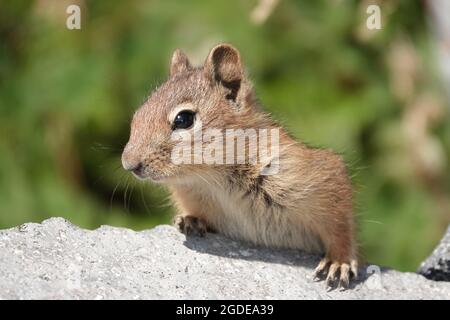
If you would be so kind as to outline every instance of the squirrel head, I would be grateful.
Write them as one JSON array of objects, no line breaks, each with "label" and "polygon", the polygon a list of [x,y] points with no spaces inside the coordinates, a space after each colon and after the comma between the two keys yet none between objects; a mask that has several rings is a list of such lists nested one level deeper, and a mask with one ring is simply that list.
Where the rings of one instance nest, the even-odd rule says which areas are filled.
[{"label": "squirrel head", "polygon": [[201,122],[202,131],[209,128],[242,128],[250,124],[246,119],[254,119],[254,115],[257,111],[251,84],[246,76],[238,50],[228,44],[221,44],[211,49],[202,67],[192,67],[186,55],[179,49],[175,50],[171,59],[169,79],[153,92],[145,103],[137,110],[132,119],[130,137],[122,155],[122,164],[125,169],[131,171],[139,178],[144,179],[149,178],[154,181],[162,181],[191,172],[199,167],[174,164],[171,158],[172,150],[177,141],[172,141],[173,134],[179,131],[192,133]]}]

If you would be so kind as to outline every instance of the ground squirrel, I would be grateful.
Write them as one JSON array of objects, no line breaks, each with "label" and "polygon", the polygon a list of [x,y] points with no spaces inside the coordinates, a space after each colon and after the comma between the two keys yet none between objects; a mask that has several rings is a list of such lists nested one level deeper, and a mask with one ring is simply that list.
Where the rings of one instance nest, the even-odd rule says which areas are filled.
[{"label": "ground squirrel", "polygon": [[[328,287],[347,287],[351,278],[357,276],[357,254],[352,207],[352,191],[350,179],[342,158],[332,151],[310,148],[294,139],[262,110],[255,98],[251,83],[246,75],[238,50],[228,44],[221,44],[213,47],[202,67],[192,67],[186,55],[177,49],[172,56],[169,79],[152,93],[148,99],[135,113],[132,120],[130,137],[122,155],[122,165],[138,178],[164,184],[170,189],[174,203],[178,210],[173,222],[183,233],[202,235],[207,231],[214,231],[235,239],[245,240],[260,245],[277,248],[292,248],[325,255],[314,272],[315,279],[325,279]],[[215,128],[215,133],[224,133],[227,129],[246,130],[268,130],[277,129],[278,140],[267,143],[271,152],[263,161],[257,161],[249,155],[256,146],[250,144],[250,136],[244,137],[244,145],[232,150],[234,162],[220,161],[195,161],[195,156],[190,154],[187,161],[181,163],[174,160],[174,149],[180,141],[173,138],[176,132],[193,135]],[[221,153],[216,148],[212,157],[225,159],[230,150]],[[212,145],[212,139],[202,139],[201,152]],[[237,161],[233,151],[244,153],[244,161]],[[263,172],[277,161],[276,173]],[[192,147],[199,138],[194,138],[187,145]]]}]

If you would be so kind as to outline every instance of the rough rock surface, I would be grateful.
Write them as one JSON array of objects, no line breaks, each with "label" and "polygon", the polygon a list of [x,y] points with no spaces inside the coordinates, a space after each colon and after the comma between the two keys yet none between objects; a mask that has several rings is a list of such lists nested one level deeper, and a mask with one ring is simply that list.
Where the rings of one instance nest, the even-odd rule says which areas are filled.
[{"label": "rough rock surface", "polygon": [[450,225],[440,243],[433,252],[421,265],[418,271],[421,274],[430,279],[438,281],[450,281]]},{"label": "rough rock surface", "polygon": [[336,290],[326,292],[323,282],[312,282],[312,270],[320,258],[294,251],[265,249],[230,240],[218,235],[209,234],[204,238],[186,237],[171,226],[160,226],[150,230],[139,232],[121,228],[105,226],[93,231],[81,229],[60,218],[52,218],[40,224],[26,224],[16,228],[0,231],[0,299],[158,299],[162,298],[175,299],[411,299],[450,299],[450,283],[432,281],[413,273],[404,273],[372,266],[362,268],[362,278],[350,289],[343,292]]}]

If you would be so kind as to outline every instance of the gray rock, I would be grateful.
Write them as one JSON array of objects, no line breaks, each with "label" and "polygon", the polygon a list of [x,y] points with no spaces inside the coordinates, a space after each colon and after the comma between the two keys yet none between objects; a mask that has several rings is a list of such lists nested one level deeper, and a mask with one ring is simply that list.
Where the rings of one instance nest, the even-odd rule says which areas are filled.
[{"label": "gray rock", "polygon": [[52,218],[40,224],[29,223],[16,228],[0,231],[0,299],[221,299],[424,299],[450,299],[450,283],[431,281],[416,273],[403,273],[374,266],[363,267],[361,279],[345,292],[335,290],[326,292],[324,282],[312,282],[312,271],[320,258],[292,250],[269,250],[230,240],[218,235],[210,234],[203,238],[186,237],[171,226],[159,226],[153,229],[141,232],[105,226],[93,231],[81,229],[60,218]]},{"label": "gray rock", "polygon": [[437,281],[450,281],[450,225],[440,243],[429,257],[423,262],[419,268],[418,272],[426,277],[426,278]]}]

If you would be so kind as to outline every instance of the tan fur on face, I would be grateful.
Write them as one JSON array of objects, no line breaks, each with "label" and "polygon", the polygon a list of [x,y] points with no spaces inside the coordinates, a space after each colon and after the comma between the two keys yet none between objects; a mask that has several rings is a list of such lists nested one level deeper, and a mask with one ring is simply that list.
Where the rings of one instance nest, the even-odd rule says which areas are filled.
[{"label": "tan fur on face", "polygon": [[186,56],[178,50],[173,54],[170,79],[156,90],[144,105],[136,112],[132,122],[130,139],[122,155],[124,167],[129,168],[135,163],[140,162],[146,175],[150,178],[159,177],[170,189],[180,217],[189,217],[179,223],[194,225],[201,219],[202,225],[233,238],[245,240],[264,246],[299,249],[311,252],[327,254],[318,269],[319,274],[331,264],[332,273],[327,281],[333,278],[336,270],[341,272],[341,281],[348,282],[349,271],[356,275],[357,264],[352,207],[352,191],[349,177],[341,157],[330,151],[310,148],[294,140],[287,132],[280,128],[280,169],[278,174],[266,176],[261,175],[261,166],[247,163],[240,165],[175,165],[171,162],[170,153],[173,147],[170,137],[172,131],[170,122],[183,105],[196,111],[204,130],[211,128],[229,129],[264,128],[278,128],[277,124],[266,114],[262,112],[255,101],[251,83],[246,77],[238,51],[229,45],[220,45],[212,49],[202,68],[192,68]]}]

